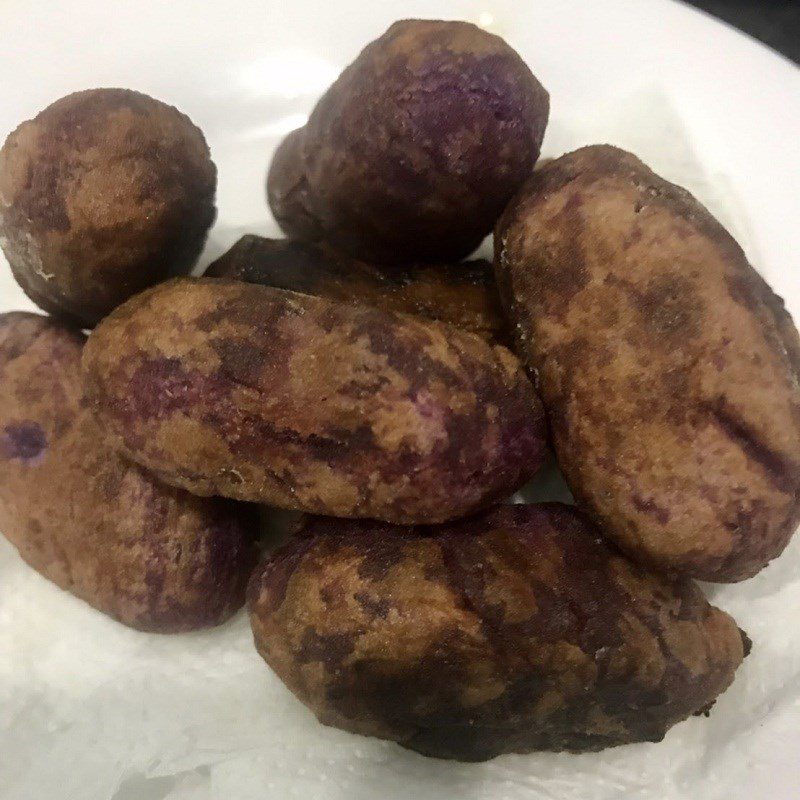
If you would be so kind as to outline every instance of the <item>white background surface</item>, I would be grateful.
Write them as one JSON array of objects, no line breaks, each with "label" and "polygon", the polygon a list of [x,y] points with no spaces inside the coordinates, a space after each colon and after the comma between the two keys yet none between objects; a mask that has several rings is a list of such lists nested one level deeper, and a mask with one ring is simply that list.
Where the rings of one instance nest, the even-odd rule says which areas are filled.
[{"label": "white background surface", "polygon": [[[397,17],[420,16],[480,19],[515,45],[551,93],[552,112],[543,155],[556,155],[583,144],[608,141],[633,150],[665,177],[688,186],[727,224],[797,318],[800,314],[800,231],[797,187],[800,171],[800,70],[745,38],[682,6],[662,0],[371,0],[253,0],[149,2],[0,0],[0,137],[64,93],[93,86],[127,86],[178,105],[204,129],[219,169],[219,217],[204,260],[222,251],[245,231],[277,233],[264,204],[263,180],[271,150],[285,132],[301,123],[316,98],[358,50]],[[506,756],[480,766],[431,761],[387,744],[320,727],[258,660],[244,614],[218,630],[164,638],[129,631],[60,591],[23,565],[12,548],[0,539],[0,799],[5,800],[290,800],[523,800],[699,800],[800,797],[800,632],[800,539],[776,563],[745,585],[708,588],[715,602],[733,614],[755,641],[754,650],[708,720],[695,718],[674,728],[662,744],[629,746],[593,755]],[[0,259],[0,310],[30,307]]]}]

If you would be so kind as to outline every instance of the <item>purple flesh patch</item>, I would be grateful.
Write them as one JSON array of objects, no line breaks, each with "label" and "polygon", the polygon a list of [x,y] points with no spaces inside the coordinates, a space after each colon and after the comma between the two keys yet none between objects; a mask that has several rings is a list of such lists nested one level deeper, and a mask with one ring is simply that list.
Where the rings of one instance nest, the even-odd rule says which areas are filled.
[{"label": "purple flesh patch", "polygon": [[38,423],[31,421],[23,421],[6,425],[0,438],[0,453],[8,458],[18,459],[28,465],[34,466],[43,460],[47,446],[47,440],[41,427]]}]

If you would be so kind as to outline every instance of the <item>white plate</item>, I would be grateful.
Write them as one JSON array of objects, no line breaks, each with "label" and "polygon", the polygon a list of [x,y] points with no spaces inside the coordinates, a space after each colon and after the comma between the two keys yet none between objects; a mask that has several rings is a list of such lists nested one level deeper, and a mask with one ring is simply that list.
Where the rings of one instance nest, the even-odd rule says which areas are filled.
[{"label": "white plate", "polygon": [[[180,106],[205,130],[220,171],[219,216],[204,260],[221,251],[243,231],[277,232],[264,204],[263,178],[271,150],[284,132],[301,123],[316,97],[361,47],[397,17],[422,16],[478,20],[511,40],[552,94],[552,119],[543,151],[550,155],[603,139],[633,149],[663,175],[689,186],[730,228],[797,317],[800,311],[800,230],[796,187],[800,174],[800,71],[752,41],[681,5],[661,0],[324,0],[229,0],[219,3],[7,0],[0,7],[4,38],[0,54],[0,137],[57,97],[79,88],[114,85],[137,88]],[[799,796],[800,694],[800,541],[792,544],[781,560],[745,585],[710,588],[715,601],[733,614],[755,639],[755,649],[709,719],[693,719],[674,728],[661,744],[628,746],[600,754],[508,756],[480,766],[430,761],[394,746],[319,727],[257,659],[244,615],[214,632],[172,637],[145,636],[125,629],[57,589],[25,567],[5,541],[0,546],[0,796],[5,800],[164,800],[284,798],[370,800],[517,800],[521,798],[685,800]],[[0,310],[32,307],[0,267]]]}]

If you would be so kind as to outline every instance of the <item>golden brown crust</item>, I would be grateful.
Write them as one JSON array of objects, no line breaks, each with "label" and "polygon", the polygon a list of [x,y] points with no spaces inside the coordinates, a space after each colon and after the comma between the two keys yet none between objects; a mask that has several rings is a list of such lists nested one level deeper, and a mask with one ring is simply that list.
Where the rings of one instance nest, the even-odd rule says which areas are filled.
[{"label": "golden brown crust", "polygon": [[215,214],[216,171],[201,131],[176,109],[140,93],[121,89],[95,89],[65,96],[13,131],[0,152],[0,242],[20,286],[42,309],[92,325],[133,294],[166,277],[188,272],[199,254]]},{"label": "golden brown crust", "polygon": [[748,642],[729,616],[708,604],[695,584],[687,580],[671,581],[639,568],[617,553],[573,507],[549,504],[499,507],[471,519],[440,527],[400,528],[373,522],[309,518],[297,538],[269,556],[251,578],[248,600],[256,647],[286,685],[326,724],[392,740],[433,757],[482,760],[507,752],[596,750],[628,742],[660,740],[673,724],[708,707],[731,682]]},{"label": "golden brown crust", "polygon": [[323,244],[291,240],[275,240],[247,234],[207,269],[205,276],[233,279],[324,297],[341,302],[368,304],[384,310],[412,314],[447,323],[476,334],[487,340],[504,343],[509,339],[490,261],[478,260],[457,264],[417,265],[388,269],[354,259]]},{"label": "golden brown crust", "polygon": [[178,489],[160,485],[136,466],[124,461],[107,447],[82,395],[80,364],[83,336],[77,331],[35,314],[15,313],[0,315],[0,531],[13,543],[27,563],[50,580],[123,623],[142,630],[174,632],[220,624],[243,605],[245,585],[255,558],[253,541],[256,519],[248,508],[230,501],[196,498]]},{"label": "golden brown crust", "polygon": [[457,517],[511,494],[540,467],[544,449],[543,412],[515,356],[500,346],[492,347],[478,337],[435,322],[256,285],[217,279],[176,279],[137,296],[113,313],[92,333],[83,356],[89,390],[100,418],[126,453],[170,483],[203,495],[215,494],[337,516],[372,517],[400,522],[439,521]]},{"label": "golden brown crust", "polygon": [[659,567],[708,580],[735,581],[751,576],[782,551],[800,519],[800,339],[788,313],[722,226],[688,192],[659,178],[632,155],[606,145],[580,149],[538,170],[498,223],[496,268],[501,291],[515,324],[520,350],[537,377],[560,464],[575,496],[628,553]]},{"label": "golden brown crust", "polygon": [[322,97],[304,128],[291,134],[275,153],[268,178],[268,197],[273,214],[289,237],[325,240],[354,256],[374,263],[457,262],[469,254],[490,230],[506,203],[532,170],[538,156],[549,113],[549,96],[516,52],[500,38],[462,21],[405,20],[396,23],[380,38],[368,45]]}]

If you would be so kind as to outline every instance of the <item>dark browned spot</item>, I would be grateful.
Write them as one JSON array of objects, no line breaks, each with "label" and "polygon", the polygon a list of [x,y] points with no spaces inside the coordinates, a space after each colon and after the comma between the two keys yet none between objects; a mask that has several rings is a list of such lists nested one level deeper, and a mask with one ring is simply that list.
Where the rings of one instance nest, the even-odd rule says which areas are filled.
[{"label": "dark browned spot", "polygon": [[147,591],[147,605],[152,614],[162,606],[169,562],[165,545],[165,529],[168,524],[170,509],[170,496],[158,491],[157,486],[143,476],[131,500],[131,505],[141,507],[144,518],[142,522],[142,542],[144,551],[143,562],[145,573],[144,578]]},{"label": "dark browned spot", "polygon": [[632,503],[636,509],[642,513],[649,515],[655,518],[660,524],[665,525],[669,522],[671,515],[668,510],[660,506],[651,498],[642,498],[638,493],[633,493],[631,496]]},{"label": "dark browned spot", "polygon": [[395,370],[410,382],[410,392],[415,393],[429,385],[432,380],[441,380],[443,384],[454,388],[464,385],[461,377],[444,364],[428,356],[423,350],[423,345],[430,342],[429,334],[421,327],[414,330],[419,334],[412,339],[403,337],[401,328],[393,316],[369,309],[359,309],[360,320],[349,333],[348,340],[353,343],[366,336],[371,351],[386,358],[387,366]]},{"label": "dark browned spot", "polygon": [[740,628],[739,631],[742,640],[744,656],[745,658],[749,656],[752,650],[753,645],[752,641],[746,632]]},{"label": "dark browned spot", "polygon": [[268,600],[266,604],[268,612],[274,612],[281,606],[285,598],[288,585],[294,574],[315,544],[313,537],[299,536],[279,549],[271,553],[257,570],[253,574],[248,587],[248,602],[251,612],[255,611],[262,594],[262,589],[268,589]]},{"label": "dark browned spot", "polygon": [[391,379],[386,376],[373,373],[366,373],[342,385],[338,392],[341,396],[351,398],[357,400],[361,400],[375,396],[383,387],[391,384]]},{"label": "dark browned spot", "polygon": [[587,285],[589,278],[585,263],[584,238],[586,231],[586,221],[582,212],[582,195],[576,189],[568,197],[563,207],[551,224],[556,228],[571,232],[557,241],[549,241],[533,244],[538,251],[535,257],[535,273],[530,276],[531,281],[541,282],[546,303],[554,313],[559,314],[565,310],[571,298]]},{"label": "dark browned spot", "polygon": [[210,279],[204,279],[204,283],[218,283],[225,294],[209,311],[197,317],[195,324],[200,331],[212,334],[221,322],[227,322],[238,325],[251,331],[254,339],[260,339],[276,344],[276,339],[281,340],[279,322],[284,317],[298,316],[303,313],[292,301],[294,295],[266,287],[255,290],[260,296],[253,295],[253,290],[243,284],[221,279]]},{"label": "dark browned spot", "polygon": [[393,566],[401,562],[405,556],[405,538],[393,536],[388,538],[371,541],[358,567],[358,577],[372,581],[382,581]]},{"label": "dark browned spot", "polygon": [[761,309],[761,304],[760,299],[756,290],[756,286],[752,276],[743,271],[736,271],[729,274],[725,277],[726,284],[731,298],[738,304],[742,306],[751,312],[758,314]]},{"label": "dark browned spot", "polygon": [[642,228],[637,225],[632,228],[625,241],[625,247],[629,248],[637,244],[642,240],[643,236]]},{"label": "dark browned spot", "polygon": [[386,598],[375,595],[365,592],[357,592],[353,596],[359,604],[368,614],[384,620],[388,615],[389,611],[392,607],[391,602]]},{"label": "dark browned spot", "polygon": [[57,231],[64,232],[71,228],[62,184],[67,170],[67,165],[43,158],[36,161],[29,166],[28,182],[25,189],[16,196],[11,212],[18,220],[21,228],[39,232]]},{"label": "dark browned spot", "polygon": [[341,665],[345,658],[355,650],[355,641],[359,633],[319,634],[314,627],[308,626],[304,632],[300,648],[296,654],[298,663],[303,664],[313,662],[321,662],[329,669],[335,669]]},{"label": "dark browned spot", "polygon": [[220,359],[222,372],[232,381],[253,388],[259,388],[260,380],[263,375],[265,364],[269,364],[275,357],[275,352],[270,352],[271,348],[265,347],[263,342],[255,343],[252,338],[226,338],[214,337],[210,343]]},{"label": "dark browned spot", "polygon": [[778,489],[789,494],[794,494],[798,491],[797,465],[790,462],[781,454],[774,451],[761,439],[757,431],[737,415],[736,411],[722,397],[717,400],[700,405],[707,412],[712,422],[716,425],[735,443],[739,446],[748,458],[761,466]]},{"label": "dark browned spot", "polygon": [[654,278],[642,293],[639,300],[639,308],[658,334],[669,337],[678,336],[689,339],[698,336],[703,309],[695,288],[690,280],[681,275],[665,275]]}]

